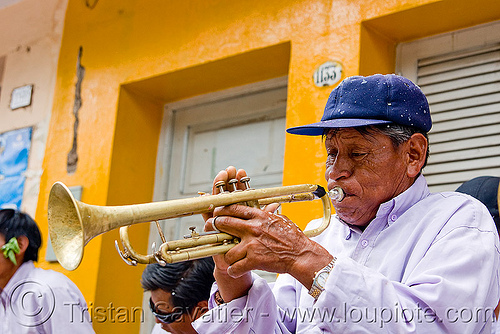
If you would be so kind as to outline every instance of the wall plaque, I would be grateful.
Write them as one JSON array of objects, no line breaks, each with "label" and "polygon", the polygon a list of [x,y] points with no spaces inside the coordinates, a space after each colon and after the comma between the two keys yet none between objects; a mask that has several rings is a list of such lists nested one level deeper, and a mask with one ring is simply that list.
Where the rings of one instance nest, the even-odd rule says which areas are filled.
[{"label": "wall plaque", "polygon": [[332,61],[328,61],[319,66],[314,73],[313,78],[315,86],[321,87],[334,85],[336,83],[341,79],[342,73],[342,65],[338,62]]},{"label": "wall plaque", "polygon": [[11,110],[12,110],[23,107],[29,106],[31,103],[32,93],[33,89],[33,85],[27,85],[25,86],[24,86],[13,89],[11,96],[10,106]]}]

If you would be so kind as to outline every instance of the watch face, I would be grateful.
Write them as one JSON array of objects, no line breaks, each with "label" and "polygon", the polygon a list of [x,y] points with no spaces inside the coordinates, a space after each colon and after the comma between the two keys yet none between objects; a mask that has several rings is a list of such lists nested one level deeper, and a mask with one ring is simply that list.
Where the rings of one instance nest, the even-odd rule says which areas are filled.
[{"label": "watch face", "polygon": [[321,272],[323,273],[319,273],[317,277],[317,282],[319,286],[324,287],[326,283],[327,277],[328,279],[329,273],[327,272]]}]

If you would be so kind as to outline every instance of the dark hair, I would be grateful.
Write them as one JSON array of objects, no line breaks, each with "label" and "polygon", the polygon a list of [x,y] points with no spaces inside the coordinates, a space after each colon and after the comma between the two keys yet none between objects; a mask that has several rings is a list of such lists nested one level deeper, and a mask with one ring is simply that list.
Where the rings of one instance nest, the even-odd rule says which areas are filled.
[{"label": "dark hair", "polygon": [[[392,123],[389,124],[383,124],[373,125],[358,127],[353,128],[363,135],[370,135],[375,132],[385,135],[389,137],[392,143],[394,148],[396,148],[403,143],[409,140],[413,134],[417,133],[421,133],[426,139],[429,143],[428,134],[414,127],[408,126]],[[323,140],[327,134],[334,130],[334,134],[338,131],[343,128],[326,128],[323,134]],[[430,153],[430,149],[428,144],[424,164],[422,168],[426,167]]]},{"label": "dark hair", "polygon": [[172,294],[172,302],[174,307],[182,307],[188,310],[192,310],[201,301],[209,299],[211,286],[215,279],[213,275],[214,265],[213,259],[211,257],[203,259],[173,263],[167,263],[164,267],[156,263],[147,265],[142,275],[141,284],[144,290],[148,291],[161,289]]},{"label": "dark hair", "polygon": [[5,241],[8,242],[13,237],[27,236],[29,243],[25,252],[23,262],[26,262],[31,260],[36,262],[38,259],[38,251],[42,243],[40,231],[36,223],[28,214],[12,209],[0,209],[0,233],[5,237]]}]

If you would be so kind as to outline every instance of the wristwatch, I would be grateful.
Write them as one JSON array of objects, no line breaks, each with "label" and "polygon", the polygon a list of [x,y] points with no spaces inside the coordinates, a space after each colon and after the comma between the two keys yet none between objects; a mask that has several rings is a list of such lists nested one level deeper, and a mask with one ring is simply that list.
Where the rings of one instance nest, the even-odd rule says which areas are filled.
[{"label": "wristwatch", "polygon": [[315,276],[311,287],[309,291],[309,294],[316,300],[317,300],[319,296],[324,290],[328,276],[333,268],[337,259],[336,257],[333,257],[332,261],[326,266],[317,272],[316,271]]}]

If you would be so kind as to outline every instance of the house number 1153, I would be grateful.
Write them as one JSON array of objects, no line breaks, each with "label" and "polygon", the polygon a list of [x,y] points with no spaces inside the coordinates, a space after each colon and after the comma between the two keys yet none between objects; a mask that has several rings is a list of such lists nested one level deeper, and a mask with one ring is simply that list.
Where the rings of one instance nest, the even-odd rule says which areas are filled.
[{"label": "house number 1153", "polygon": [[342,73],[342,67],[340,63],[332,61],[328,61],[319,66],[315,72],[314,71],[313,79],[316,86],[321,87],[334,85],[336,83],[341,79]]}]

